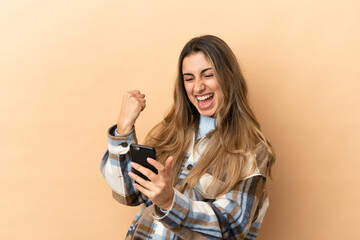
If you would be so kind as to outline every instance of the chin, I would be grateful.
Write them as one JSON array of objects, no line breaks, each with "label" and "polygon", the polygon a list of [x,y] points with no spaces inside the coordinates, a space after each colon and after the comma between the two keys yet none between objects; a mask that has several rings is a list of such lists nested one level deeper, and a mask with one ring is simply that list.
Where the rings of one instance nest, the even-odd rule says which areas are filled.
[{"label": "chin", "polygon": [[199,114],[203,116],[212,117],[216,114],[215,113],[214,111],[206,111],[200,110],[198,109]]}]

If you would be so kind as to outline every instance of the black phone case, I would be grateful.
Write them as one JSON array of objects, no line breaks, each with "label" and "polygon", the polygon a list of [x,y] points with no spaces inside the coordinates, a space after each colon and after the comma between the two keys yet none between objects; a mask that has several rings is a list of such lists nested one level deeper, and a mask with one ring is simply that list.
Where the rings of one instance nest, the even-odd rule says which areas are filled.
[{"label": "black phone case", "polygon": [[[153,159],[156,159],[156,152],[154,148],[147,146],[135,144],[131,144],[130,147],[130,153],[132,161],[141,165],[151,170],[155,173],[157,174],[158,173],[157,169],[148,163],[147,158],[149,157]],[[132,168],[132,172],[144,179],[148,181],[150,181],[147,177],[138,171]]]}]

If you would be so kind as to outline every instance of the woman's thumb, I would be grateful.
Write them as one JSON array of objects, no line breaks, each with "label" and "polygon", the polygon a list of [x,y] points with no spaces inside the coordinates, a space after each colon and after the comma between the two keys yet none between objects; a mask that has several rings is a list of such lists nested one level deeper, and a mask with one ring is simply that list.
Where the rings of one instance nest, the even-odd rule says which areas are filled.
[{"label": "woman's thumb", "polygon": [[165,166],[166,172],[168,175],[168,176],[172,177],[172,170],[171,166],[172,166],[173,157],[168,157],[165,163]]}]

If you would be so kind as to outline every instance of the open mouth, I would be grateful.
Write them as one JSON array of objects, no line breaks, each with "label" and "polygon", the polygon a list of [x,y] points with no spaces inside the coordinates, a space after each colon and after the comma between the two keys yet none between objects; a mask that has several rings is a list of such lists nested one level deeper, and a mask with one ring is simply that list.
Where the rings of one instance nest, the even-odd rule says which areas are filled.
[{"label": "open mouth", "polygon": [[200,96],[196,96],[196,100],[197,98],[199,108],[202,108],[200,109],[211,107],[209,106],[213,103],[214,99],[214,94],[212,93],[210,94],[208,94]]}]

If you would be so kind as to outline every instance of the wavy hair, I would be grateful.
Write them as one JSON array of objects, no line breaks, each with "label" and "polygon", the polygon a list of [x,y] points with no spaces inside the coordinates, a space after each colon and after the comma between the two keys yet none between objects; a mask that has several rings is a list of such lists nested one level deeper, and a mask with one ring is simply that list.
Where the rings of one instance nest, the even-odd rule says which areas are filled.
[{"label": "wavy hair", "polygon": [[210,35],[204,35],[190,40],[184,47],[179,56],[177,76],[174,92],[174,103],[165,118],[151,130],[145,139],[145,143],[156,148],[159,162],[164,163],[169,155],[174,157],[172,168],[175,177],[173,184],[175,185],[181,169],[181,165],[185,160],[185,153],[198,129],[199,119],[199,113],[189,100],[185,90],[182,69],[183,60],[189,55],[202,52],[212,66],[224,99],[214,115],[217,120],[216,128],[207,135],[209,142],[205,152],[182,183],[181,192],[188,185],[196,188],[200,178],[206,173],[210,173],[214,177],[209,189],[219,180],[223,183],[217,192],[216,196],[226,193],[242,180],[255,171],[256,167],[255,158],[249,158],[248,153],[254,153],[256,144],[263,144],[270,155],[267,171],[267,175],[271,175],[271,168],[276,158],[271,145],[265,138],[260,129],[260,125],[249,105],[247,97],[248,89],[237,60],[234,54],[226,43],[218,37]]}]

